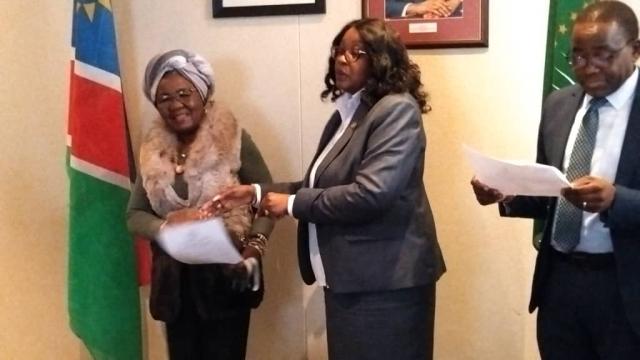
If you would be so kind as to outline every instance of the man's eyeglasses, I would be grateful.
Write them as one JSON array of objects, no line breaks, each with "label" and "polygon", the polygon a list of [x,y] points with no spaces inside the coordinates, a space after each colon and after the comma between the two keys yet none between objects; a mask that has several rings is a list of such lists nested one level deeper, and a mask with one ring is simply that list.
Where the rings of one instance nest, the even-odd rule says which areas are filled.
[{"label": "man's eyeglasses", "polygon": [[177,90],[174,94],[159,94],[156,98],[156,106],[165,106],[171,103],[175,100],[183,104],[185,104],[191,99],[191,95],[196,91],[192,88],[185,88]]},{"label": "man's eyeglasses", "polygon": [[367,55],[367,52],[356,47],[350,49],[346,49],[339,47],[331,47],[331,58],[334,60],[343,55],[344,55],[345,59],[348,63],[353,63],[357,61],[363,55]]},{"label": "man's eyeglasses", "polygon": [[585,66],[589,63],[594,66],[601,67],[609,66],[618,54],[625,48],[635,40],[628,40],[623,46],[618,49],[601,49],[593,51],[591,54],[587,55],[579,53],[571,53],[567,58],[568,63],[575,68],[580,68]]}]

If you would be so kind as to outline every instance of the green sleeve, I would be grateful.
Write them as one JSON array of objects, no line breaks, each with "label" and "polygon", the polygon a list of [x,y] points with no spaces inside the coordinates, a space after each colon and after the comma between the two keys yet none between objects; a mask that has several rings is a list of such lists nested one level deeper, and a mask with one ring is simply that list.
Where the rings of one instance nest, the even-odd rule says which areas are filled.
[{"label": "green sleeve", "polygon": [[249,134],[244,130],[242,130],[241,147],[241,167],[238,174],[241,184],[267,183],[271,183],[272,179],[271,175],[263,158],[259,150]]},{"label": "green sleeve", "polygon": [[[241,167],[238,173],[239,179],[242,184],[267,183],[271,183],[273,179],[261,154],[251,137],[244,129],[241,140]],[[260,233],[269,238],[274,226],[274,221],[268,217],[258,217],[253,221],[250,234]]]},{"label": "green sleeve", "polygon": [[144,188],[142,185],[142,180],[141,176],[138,176],[129,200],[127,211],[127,226],[130,232],[136,235],[139,235],[151,240],[155,239],[164,220],[153,211]]}]

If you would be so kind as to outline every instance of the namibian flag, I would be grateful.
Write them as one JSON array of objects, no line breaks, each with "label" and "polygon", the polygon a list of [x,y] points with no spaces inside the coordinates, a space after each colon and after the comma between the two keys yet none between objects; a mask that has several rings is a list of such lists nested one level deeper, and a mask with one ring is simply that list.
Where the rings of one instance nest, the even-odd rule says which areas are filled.
[{"label": "namibian flag", "polygon": [[130,190],[130,175],[128,155],[128,140],[116,45],[113,14],[109,0],[74,0],[72,42],[75,56],[71,63],[70,96],[68,132],[68,157],[67,166],[70,185],[68,300],[71,328],[84,343],[94,359],[138,359],[142,358],[140,305],[134,243],[126,230],[125,212]]}]

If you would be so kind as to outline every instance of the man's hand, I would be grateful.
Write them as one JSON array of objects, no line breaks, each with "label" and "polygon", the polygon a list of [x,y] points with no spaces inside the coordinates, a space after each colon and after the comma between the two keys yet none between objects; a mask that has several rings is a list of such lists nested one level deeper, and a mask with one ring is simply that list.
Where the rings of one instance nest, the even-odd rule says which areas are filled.
[{"label": "man's hand", "polygon": [[584,176],[572,182],[571,187],[562,190],[562,194],[570,203],[579,208],[589,212],[598,213],[609,209],[615,197],[615,186],[607,181],[601,178],[590,176]]},{"label": "man's hand", "polygon": [[269,216],[273,218],[280,218],[288,214],[287,208],[289,195],[280,193],[267,193],[263,198],[260,207],[259,214]]},{"label": "man's hand", "polygon": [[422,15],[423,18],[428,19],[436,19],[440,18],[449,17],[455,10],[460,4],[463,0],[447,0],[446,2],[448,9],[446,13],[446,15],[442,15],[435,12],[429,11],[428,11]]},{"label": "man's hand", "polygon": [[447,5],[447,1],[443,0],[429,0],[414,4],[409,4],[406,11],[406,17],[423,17],[426,13],[434,14],[439,17],[447,17],[453,10]]},{"label": "man's hand", "polygon": [[505,197],[498,189],[491,188],[478,180],[477,178],[473,177],[470,183],[472,187],[478,203],[484,206],[487,205],[502,201],[508,201],[513,197]]}]

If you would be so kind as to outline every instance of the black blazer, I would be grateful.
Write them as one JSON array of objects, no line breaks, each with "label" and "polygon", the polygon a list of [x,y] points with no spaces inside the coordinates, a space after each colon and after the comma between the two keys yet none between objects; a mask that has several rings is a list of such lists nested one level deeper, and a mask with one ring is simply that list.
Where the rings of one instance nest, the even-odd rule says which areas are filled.
[{"label": "black blazer", "polygon": [[[600,214],[601,219],[610,229],[617,267],[619,286],[627,315],[636,333],[640,334],[640,215],[640,149],[640,93],[636,84],[636,90],[625,135],[615,180],[616,194],[611,208]],[[566,145],[574,118],[584,96],[584,91],[580,86],[576,85],[554,92],[545,100],[539,132],[537,156],[537,162],[554,166],[561,170]],[[554,216],[557,198],[525,197],[516,197],[509,205],[509,214],[505,213],[505,208],[501,206],[501,215],[546,219],[546,224],[536,264],[529,310],[533,311],[539,304],[544,293],[549,273],[549,263],[552,220]]]},{"label": "black blazer", "polygon": [[[317,169],[313,188],[308,188],[310,168],[302,182],[263,185],[265,191],[297,194],[293,206],[293,214],[298,220],[298,249],[300,272],[306,284],[315,282],[309,256],[308,222],[316,223],[319,247],[328,286],[335,292],[378,291],[419,286],[435,282],[446,269],[437,240],[433,217],[423,184],[424,159],[426,140],[418,105],[410,95],[405,93],[386,96],[373,105],[363,99],[348,128]],[[333,136],[341,121],[339,113],[335,112],[324,129],[313,163]]]}]

